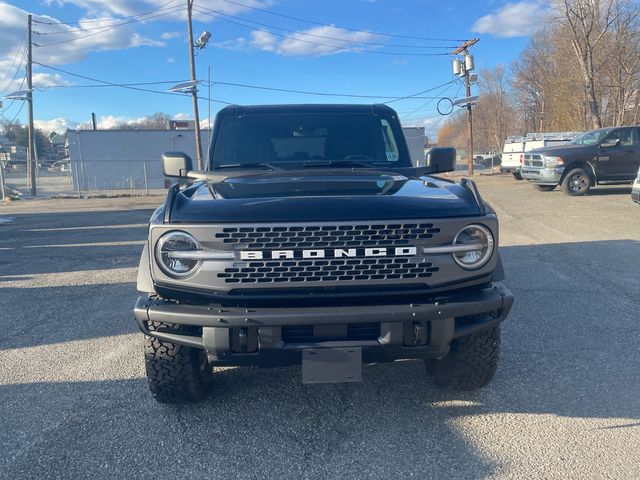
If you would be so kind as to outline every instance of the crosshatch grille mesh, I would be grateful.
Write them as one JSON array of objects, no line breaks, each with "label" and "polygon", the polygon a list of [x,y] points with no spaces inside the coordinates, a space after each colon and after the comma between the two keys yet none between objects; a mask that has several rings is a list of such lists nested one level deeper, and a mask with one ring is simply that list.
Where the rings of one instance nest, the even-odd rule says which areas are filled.
[{"label": "crosshatch grille mesh", "polygon": [[364,247],[396,247],[409,245],[416,241],[431,239],[441,231],[431,223],[420,223],[384,224],[378,223],[367,225],[306,226],[224,227],[222,232],[216,233],[215,237],[225,243],[241,249],[257,250],[270,249],[298,249]]},{"label": "crosshatch grille mesh", "polygon": [[228,268],[218,274],[218,278],[224,278],[226,283],[266,283],[340,281],[358,280],[423,279],[429,277],[440,269],[431,263],[417,259],[389,257],[383,258],[343,258],[339,259],[271,260],[249,261],[245,266]]}]

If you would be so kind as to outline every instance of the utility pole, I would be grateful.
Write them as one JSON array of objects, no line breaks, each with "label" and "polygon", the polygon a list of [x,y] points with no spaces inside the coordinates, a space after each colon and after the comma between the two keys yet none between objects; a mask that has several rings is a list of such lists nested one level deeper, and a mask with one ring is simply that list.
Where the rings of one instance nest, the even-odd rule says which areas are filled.
[{"label": "utility pole", "polygon": [[[453,55],[463,55],[463,60],[455,59],[454,58],[454,73],[465,77],[466,95],[468,100],[471,96],[471,73],[474,67],[473,57],[469,53],[468,49],[479,41],[479,39],[473,39],[465,42],[450,53]],[[467,100],[466,106],[467,112],[467,149],[468,171],[468,176],[473,176],[473,129],[472,102]],[[455,65],[457,63],[457,68]]]},{"label": "utility pole", "polygon": [[36,176],[35,153],[35,135],[33,114],[32,73],[32,15],[28,15],[28,52],[26,65],[27,85],[27,92],[26,97],[28,104],[28,162],[27,166],[28,174],[28,180],[31,196],[36,196]]},{"label": "utility pole", "polygon": [[[194,83],[191,89],[192,99],[193,99],[195,139],[197,164],[200,171],[204,170],[202,155],[200,127],[198,104],[197,85]],[[194,53],[194,46],[192,28],[192,12],[193,0],[186,0],[187,4],[188,37],[190,64],[190,77],[191,81],[196,82],[196,73]]]}]

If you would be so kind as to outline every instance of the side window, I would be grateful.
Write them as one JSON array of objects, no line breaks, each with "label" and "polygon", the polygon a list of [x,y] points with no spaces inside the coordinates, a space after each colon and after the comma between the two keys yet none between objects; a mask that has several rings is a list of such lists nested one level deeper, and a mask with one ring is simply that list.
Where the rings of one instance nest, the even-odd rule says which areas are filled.
[{"label": "side window", "polygon": [[622,146],[632,146],[634,142],[632,135],[632,131],[635,129],[627,128],[623,128],[618,131],[618,133],[617,137],[619,138],[621,147]]},{"label": "side window", "polygon": [[386,157],[387,161],[391,162],[395,162],[399,160],[399,151],[391,127],[389,123],[386,119],[381,119],[381,127]]}]

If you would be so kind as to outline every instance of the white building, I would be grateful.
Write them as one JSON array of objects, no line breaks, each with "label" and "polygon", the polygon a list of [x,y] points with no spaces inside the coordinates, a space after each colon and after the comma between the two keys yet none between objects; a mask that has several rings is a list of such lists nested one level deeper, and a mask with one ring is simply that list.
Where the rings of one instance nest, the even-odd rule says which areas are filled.
[{"label": "white building", "polygon": [[[193,159],[195,168],[196,158],[194,132],[185,130],[68,130],[67,137],[74,187],[84,190],[103,189],[145,189],[145,183],[148,188],[162,188],[166,187],[162,171],[161,156],[164,151],[183,151]],[[206,158],[209,135],[209,130],[201,130],[204,157]]]}]

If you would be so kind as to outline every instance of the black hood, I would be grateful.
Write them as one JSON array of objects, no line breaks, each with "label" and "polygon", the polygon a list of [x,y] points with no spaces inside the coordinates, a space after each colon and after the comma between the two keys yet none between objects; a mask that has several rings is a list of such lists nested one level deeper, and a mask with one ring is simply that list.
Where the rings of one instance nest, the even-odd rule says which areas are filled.
[{"label": "black hood", "polygon": [[207,223],[337,221],[388,219],[414,219],[471,216],[480,215],[480,210],[471,192],[460,184],[430,177],[408,177],[404,174],[371,170],[322,169],[315,171],[284,171],[240,173],[236,176],[231,175],[216,183],[197,183],[177,194],[171,212],[171,222]]},{"label": "black hood", "polygon": [[598,147],[594,145],[590,146],[584,145],[564,144],[564,145],[540,148],[525,152],[528,154],[540,154],[550,156],[570,157],[579,156],[585,156],[590,157],[594,155]]}]

